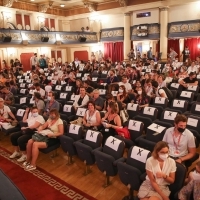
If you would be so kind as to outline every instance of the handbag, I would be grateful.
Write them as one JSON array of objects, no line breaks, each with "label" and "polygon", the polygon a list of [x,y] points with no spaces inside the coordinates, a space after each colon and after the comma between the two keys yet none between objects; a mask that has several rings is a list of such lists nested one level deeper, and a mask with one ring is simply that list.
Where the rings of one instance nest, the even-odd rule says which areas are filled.
[{"label": "handbag", "polygon": [[46,142],[47,143],[49,138],[47,137],[49,136],[45,136],[43,135],[38,133],[34,133],[32,136],[32,138],[34,141],[41,142]]},{"label": "handbag", "polygon": [[118,134],[119,135],[123,137],[123,138],[130,139],[130,133],[127,127],[123,127],[125,128],[119,128],[115,129]]},{"label": "handbag", "polygon": [[127,110],[123,109],[125,110],[121,110],[120,112],[120,116],[122,119],[123,123],[125,123],[129,118],[129,114],[128,116]]}]

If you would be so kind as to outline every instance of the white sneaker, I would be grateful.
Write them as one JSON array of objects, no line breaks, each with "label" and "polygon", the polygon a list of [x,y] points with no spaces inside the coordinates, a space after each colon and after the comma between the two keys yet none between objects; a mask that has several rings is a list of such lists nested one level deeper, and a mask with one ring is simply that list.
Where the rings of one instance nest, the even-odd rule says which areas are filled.
[{"label": "white sneaker", "polygon": [[20,152],[15,151],[10,157],[12,159],[20,156],[21,155]]},{"label": "white sneaker", "polygon": [[36,169],[36,167],[32,165],[29,165],[25,167],[24,170],[27,171],[31,171]]},{"label": "white sneaker", "polygon": [[17,158],[17,162],[25,162],[27,157],[25,154],[21,154],[23,155],[18,159]]},{"label": "white sneaker", "polygon": [[22,165],[24,168],[28,166],[29,164],[30,166],[30,162],[25,161]]}]

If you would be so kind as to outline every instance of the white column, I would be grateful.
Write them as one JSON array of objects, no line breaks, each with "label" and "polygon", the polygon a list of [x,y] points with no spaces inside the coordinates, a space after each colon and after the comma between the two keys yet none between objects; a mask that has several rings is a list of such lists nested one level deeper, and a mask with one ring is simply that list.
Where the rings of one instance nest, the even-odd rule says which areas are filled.
[{"label": "white column", "polygon": [[[180,54],[181,56],[183,49],[184,51],[184,38],[180,38],[182,39],[179,39],[180,50]],[[180,61],[183,61],[183,55],[180,59]]]},{"label": "white column", "polygon": [[127,55],[130,51],[131,47],[130,30],[131,22],[131,13],[129,12],[127,13],[125,13],[124,16],[124,59],[126,60],[128,59]]},{"label": "white column", "polygon": [[167,60],[167,53],[168,37],[168,7],[161,7],[160,10],[160,52],[162,52],[162,60]]}]

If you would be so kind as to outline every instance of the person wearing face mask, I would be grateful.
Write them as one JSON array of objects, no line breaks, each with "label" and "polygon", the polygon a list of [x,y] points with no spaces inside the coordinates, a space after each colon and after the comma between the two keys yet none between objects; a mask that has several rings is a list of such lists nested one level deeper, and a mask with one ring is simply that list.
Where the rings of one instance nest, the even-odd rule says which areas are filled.
[{"label": "person wearing face mask", "polygon": [[169,155],[177,161],[175,162],[183,163],[187,160],[191,159],[195,155],[196,151],[196,148],[195,141],[193,133],[186,128],[187,122],[187,117],[184,115],[177,115],[174,120],[174,125],[176,126],[167,129],[163,138],[163,141],[167,142],[169,146]]},{"label": "person wearing face mask", "polygon": [[49,116],[49,113],[51,109],[55,109],[59,111],[60,107],[59,102],[55,100],[55,93],[52,91],[51,90],[48,94],[47,99],[48,100],[45,107],[43,115],[45,117]]},{"label": "person wearing face mask", "polygon": [[121,85],[119,88],[119,93],[117,95],[117,101],[122,103],[122,107],[124,108],[127,106],[125,105],[131,102],[131,98],[128,93],[127,93],[124,85]]},{"label": "person wearing face mask", "polygon": [[42,133],[40,132],[47,129],[50,130],[51,133],[47,133],[46,136],[48,137],[48,141],[44,142],[39,142],[32,139],[29,140],[27,144],[27,158],[25,162],[23,164],[24,170],[28,171],[35,170],[36,168],[36,163],[39,153],[39,149],[43,149],[49,147],[58,143],[59,141],[59,136],[63,135],[64,131],[63,121],[60,118],[59,111],[56,109],[52,109],[49,113],[49,119],[42,125],[38,128],[38,134]]},{"label": "person wearing face mask", "polygon": [[[45,122],[44,118],[40,115],[39,116],[38,111],[37,107],[32,107],[30,113],[28,108],[27,107],[24,115],[23,120],[21,124],[21,131],[17,132],[11,134],[10,138],[11,142],[14,147],[14,152],[10,157],[11,159],[16,158],[18,158],[17,160],[19,162],[24,162],[26,159],[26,145],[28,141],[28,140],[32,138],[32,136],[39,126],[45,123]],[[17,157],[21,157],[19,158]]]},{"label": "person wearing face mask", "polygon": [[39,83],[36,83],[34,84],[35,88],[34,92],[39,92],[40,93],[42,98],[46,97],[45,96],[45,90],[41,88]]},{"label": "person wearing face mask", "polygon": [[169,200],[170,191],[168,187],[168,185],[174,183],[175,179],[176,165],[175,161],[171,158],[169,156],[169,147],[167,143],[162,141],[161,141],[156,144],[152,153],[152,156],[147,159],[146,164],[146,179],[142,184],[139,189],[138,196],[140,200],[146,200],[150,199],[155,200]]},{"label": "person wearing face mask", "polygon": [[45,104],[43,98],[42,98],[40,93],[36,92],[34,92],[33,98],[34,102],[34,106],[36,106],[38,110],[38,113],[42,115],[45,108]]}]

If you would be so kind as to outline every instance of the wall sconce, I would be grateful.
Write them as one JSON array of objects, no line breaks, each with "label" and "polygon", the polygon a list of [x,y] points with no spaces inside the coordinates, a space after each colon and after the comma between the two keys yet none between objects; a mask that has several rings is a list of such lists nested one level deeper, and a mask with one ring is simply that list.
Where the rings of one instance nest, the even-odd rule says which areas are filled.
[{"label": "wall sconce", "polygon": [[44,17],[38,17],[39,24],[40,23],[44,23],[45,19]]}]

